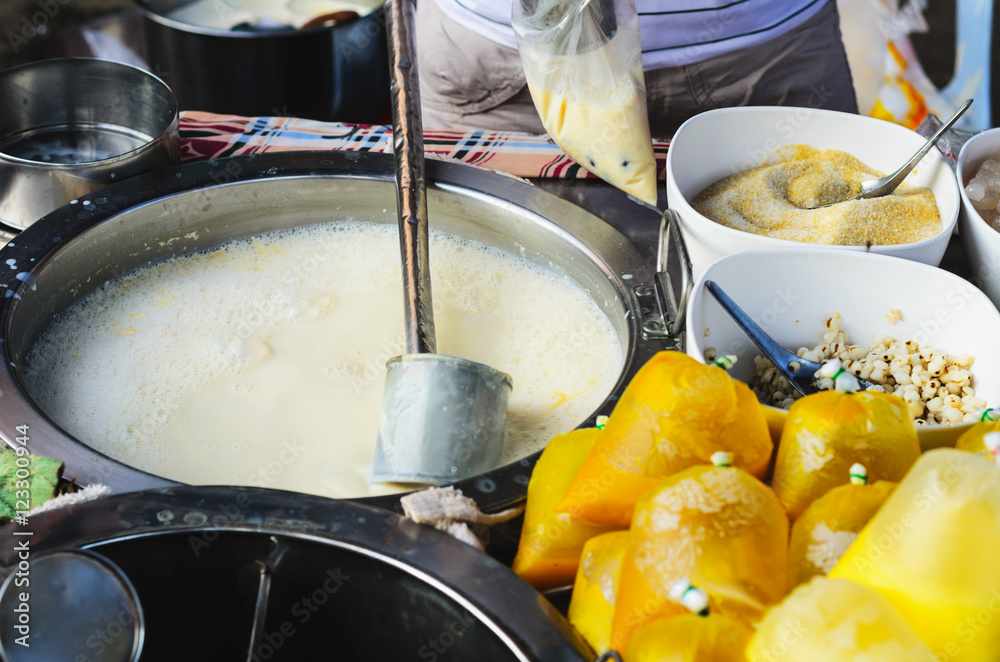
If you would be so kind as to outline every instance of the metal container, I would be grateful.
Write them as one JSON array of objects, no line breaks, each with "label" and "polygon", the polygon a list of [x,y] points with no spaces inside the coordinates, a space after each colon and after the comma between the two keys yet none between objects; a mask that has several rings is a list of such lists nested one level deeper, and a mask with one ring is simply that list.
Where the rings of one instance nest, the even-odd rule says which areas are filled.
[{"label": "metal container", "polygon": [[[8,290],[0,314],[0,337],[7,359],[0,368],[0,435],[10,444],[17,435],[15,426],[29,424],[31,451],[66,461],[68,476],[84,484],[103,483],[120,492],[176,484],[114,461],[69,436],[39,412],[23,390],[19,378],[33,344],[57,314],[106,281],[152,261],[200,251],[232,239],[264,231],[327,222],[334,216],[395,225],[393,160],[391,155],[347,152],[287,152],[196,163],[140,177],[108,189],[86,203],[61,208],[21,234],[0,252],[0,260],[13,268],[4,271],[0,285]],[[608,414],[633,374],[665,342],[644,340],[639,325],[645,313],[633,293],[654,278],[646,256],[623,235],[589,212],[520,180],[468,166],[431,160],[427,162],[428,195],[433,227],[517,255],[571,279],[589,293],[606,314],[622,348],[626,361],[614,391],[584,424],[593,425],[595,415]],[[499,508],[524,498],[534,455],[457,484],[486,509]],[[398,497],[376,497],[370,502],[393,505]],[[567,327],[567,343],[578,342]]]},{"label": "metal container", "polygon": [[51,211],[100,188],[139,174],[175,164],[178,151],[178,108],[172,92],[160,79],[140,69],[117,62],[87,58],[62,58],[31,63],[0,72],[0,222],[17,229],[24,228]]},{"label": "metal container", "polygon": [[[100,555],[80,549],[56,549],[34,555],[30,550],[17,560],[17,571],[7,575],[0,590],[0,613],[8,616],[0,616],[0,658],[8,662],[28,662],[76,659],[81,652],[90,649],[94,656],[83,658],[97,662],[136,662],[143,645],[144,621],[138,597],[126,575],[111,561]],[[12,532],[12,539],[25,532]]]},{"label": "metal container", "polygon": [[[136,594],[142,617],[140,662],[169,661],[192,658],[223,661],[240,660],[298,661],[325,658],[341,660],[446,660],[580,662],[590,659],[588,648],[550,604],[512,572],[487,555],[440,532],[376,508],[286,492],[242,488],[184,487],[116,496],[34,516],[31,520],[30,554],[35,558],[59,548],[99,555],[120,570]],[[113,639],[136,622],[129,605],[122,605],[104,627],[98,627],[80,649],[59,660],[96,659]],[[14,571],[20,561],[12,543],[0,550],[3,575]],[[0,534],[13,541],[15,528],[10,524]],[[16,613],[0,614],[0,624],[7,626]]]},{"label": "metal container", "polygon": [[390,109],[387,46],[382,8],[345,24],[297,30],[293,29],[265,32],[246,32],[212,29],[192,25],[168,18],[169,13],[195,0],[133,0],[145,19],[146,59],[150,67],[172,87],[182,109],[253,116],[293,116],[319,120],[382,124],[388,120]]}]

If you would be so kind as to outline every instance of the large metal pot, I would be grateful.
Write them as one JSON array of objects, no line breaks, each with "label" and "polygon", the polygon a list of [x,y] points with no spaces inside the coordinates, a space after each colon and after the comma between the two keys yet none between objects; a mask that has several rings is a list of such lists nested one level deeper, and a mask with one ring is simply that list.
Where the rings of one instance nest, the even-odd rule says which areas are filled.
[{"label": "large metal pot", "polygon": [[[24,393],[19,377],[33,344],[57,314],[102,283],[149,262],[209,248],[230,239],[264,231],[330,221],[334,207],[342,217],[365,218],[375,222],[396,224],[392,155],[364,153],[292,152],[197,163],[140,177],[105,189],[80,204],[61,208],[29,228],[0,252],[0,261],[12,266],[0,278],[8,293],[0,313],[0,337],[7,359],[0,368],[0,436],[13,443],[18,425],[29,424],[31,452],[65,460],[68,476],[84,484],[103,483],[119,492],[175,484],[106,457],[68,435],[44,416]],[[633,289],[652,278],[645,255],[622,234],[581,208],[519,180],[467,166],[431,160],[427,164],[428,196],[433,226],[528,259],[575,281],[605,310],[626,358],[616,388],[585,424],[592,425],[595,415],[608,414],[631,375],[664,343],[644,340],[639,327],[643,315]],[[489,510],[523,499],[534,456],[459,483],[462,490]],[[397,498],[379,497],[370,501],[385,505],[396,503]]]},{"label": "large metal pot", "polygon": [[[106,560],[136,600],[110,603],[111,619],[94,623],[87,613],[69,613],[65,620],[86,623],[59,623],[62,642],[40,642],[48,615],[31,610],[32,645],[64,646],[58,660],[98,659],[117,637],[139,624],[135,639],[143,642],[139,662],[186,659],[217,660],[442,660],[584,662],[589,651],[572,629],[546,600],[496,560],[435,530],[372,507],[273,490],[210,487],[182,487],[116,496],[32,517],[29,557],[31,587],[19,589],[8,583],[4,591],[30,591],[31,606],[42,603],[48,590],[76,597],[84,581],[78,572],[53,583],[45,581],[40,560],[55,551]],[[0,550],[0,576],[14,572],[22,560],[13,543]],[[16,615],[12,609],[0,617],[5,638]],[[13,523],[0,531],[9,540],[30,540],[14,536]],[[81,631],[75,646],[67,637]]]},{"label": "large metal pot", "polygon": [[387,120],[389,111],[389,79],[387,47],[382,8],[345,24],[268,32],[239,32],[199,27],[168,18],[170,12],[195,0],[133,0],[145,19],[146,59],[152,71],[170,85],[182,110],[195,110],[251,116],[293,116],[321,120],[379,124]]}]

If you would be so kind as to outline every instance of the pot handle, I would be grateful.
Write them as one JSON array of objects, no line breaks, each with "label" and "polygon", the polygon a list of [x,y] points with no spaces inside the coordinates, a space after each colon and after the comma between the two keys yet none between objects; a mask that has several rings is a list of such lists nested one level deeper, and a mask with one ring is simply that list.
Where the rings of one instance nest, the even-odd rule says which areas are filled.
[{"label": "pot handle", "polygon": [[0,247],[5,245],[16,237],[22,230],[21,229],[8,224],[1,219],[0,220]]},{"label": "pot handle", "polygon": [[676,211],[667,208],[662,213],[658,240],[656,270],[652,288],[637,288],[636,293],[638,298],[647,298],[651,295],[655,298],[654,313],[643,321],[641,328],[645,339],[670,339],[683,349],[683,334],[687,304],[693,285],[693,271],[683,235],[680,229],[680,217]]}]

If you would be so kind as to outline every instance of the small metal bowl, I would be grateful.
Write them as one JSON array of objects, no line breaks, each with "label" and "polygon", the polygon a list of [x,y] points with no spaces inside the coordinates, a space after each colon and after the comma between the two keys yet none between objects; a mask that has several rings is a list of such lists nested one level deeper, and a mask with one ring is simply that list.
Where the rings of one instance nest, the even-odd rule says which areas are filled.
[{"label": "small metal bowl", "polygon": [[31,63],[0,72],[0,222],[18,230],[23,229],[52,210],[116,181],[175,164],[178,153],[178,105],[171,90],[161,80],[144,70],[120,63],[92,58],[61,58]]}]

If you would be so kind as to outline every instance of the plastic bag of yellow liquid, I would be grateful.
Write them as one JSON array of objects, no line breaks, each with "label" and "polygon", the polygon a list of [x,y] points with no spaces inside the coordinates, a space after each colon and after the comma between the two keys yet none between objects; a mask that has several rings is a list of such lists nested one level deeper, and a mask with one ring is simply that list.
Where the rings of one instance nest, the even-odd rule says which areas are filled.
[{"label": "plastic bag of yellow liquid", "polygon": [[920,455],[920,447],[915,427],[906,404],[901,398],[890,394],[875,392],[844,393],[833,391],[822,391],[797,400],[789,409],[779,445],[772,484],[779,499],[793,520],[800,516],[807,506],[833,488],[850,482],[849,469],[853,463],[860,463],[866,467],[869,479],[899,482]]},{"label": "plastic bag of yellow liquid", "polygon": [[992,433],[1000,432],[1000,421],[994,420],[984,420],[971,427],[957,439],[955,447],[956,449],[975,453],[988,454],[989,450],[986,445],[986,436]]},{"label": "plastic bag of yellow liquid", "polygon": [[997,551],[1000,547],[1000,469],[994,459],[953,449],[938,449],[925,452],[828,575],[853,581],[877,590],[892,603],[939,659],[948,662],[995,662],[1000,654],[1000,566],[997,562]]},{"label": "plastic bag of yellow liquid", "polygon": [[682,578],[671,588],[670,595],[692,612],[651,621],[638,630],[630,640],[625,658],[627,662],[745,662],[744,652],[751,637],[751,629],[746,625],[722,615],[711,613],[707,594],[691,584],[687,578]]},{"label": "plastic bag of yellow liquid", "polygon": [[599,524],[629,527],[636,501],[666,477],[693,466],[711,464],[713,454],[720,451],[734,454],[732,464],[762,478],[768,469],[773,447],[763,409],[749,387],[733,378],[721,367],[705,365],[683,353],[665,350],[655,355],[637,372],[619,400],[594,448],[581,465],[556,509]]},{"label": "plastic bag of yellow liquid", "polygon": [[936,662],[933,653],[887,599],[873,589],[848,581],[817,577],[800,586],[764,617],[748,647],[746,658],[750,662]]},{"label": "plastic bag of yellow liquid", "polygon": [[859,533],[882,505],[896,487],[896,483],[881,480],[870,485],[864,480],[856,482],[852,475],[852,483],[834,488],[808,506],[792,527],[789,557],[790,587],[803,584],[816,575],[824,575],[832,569]]},{"label": "plastic bag of yellow liquid", "polygon": [[548,133],[562,149],[582,167],[624,191],[652,205],[656,204],[656,166],[646,111],[646,97],[636,8],[630,0],[520,0],[514,3],[512,21],[526,79],[534,104]]},{"label": "plastic bag of yellow liquid", "polygon": [[594,537],[587,541],[583,549],[568,611],[568,620],[599,655],[610,648],[611,629],[622,563],[628,543],[628,531],[615,531]]},{"label": "plastic bag of yellow liquid", "polygon": [[687,613],[689,609],[673,597],[671,589],[684,578],[705,593],[711,613],[720,614],[749,625],[759,620],[767,607],[786,595],[789,523],[786,514],[771,489],[745,471],[736,467],[696,465],[664,480],[637,503],[619,581],[610,645],[617,651],[627,650],[631,638],[642,625],[658,619]]},{"label": "plastic bag of yellow liquid", "polygon": [[608,531],[608,527],[593,524],[570,515],[556,513],[555,508],[582,462],[593,447],[602,431],[594,427],[572,431],[555,437],[549,442],[535,466],[528,486],[527,501],[521,537],[512,570],[539,591],[573,583],[584,546],[588,539]]},{"label": "plastic bag of yellow liquid", "polygon": [[688,614],[658,620],[644,626],[632,637],[624,662],[745,662],[745,648],[751,637],[751,629],[747,626],[724,616],[711,614],[707,616]]}]

